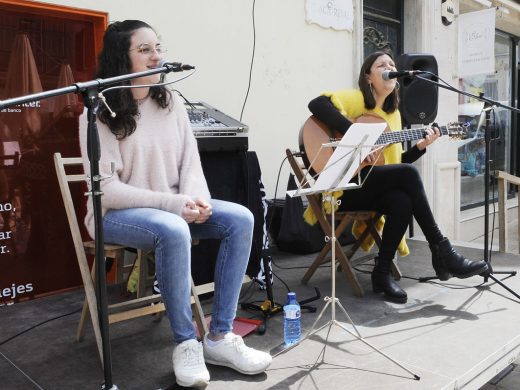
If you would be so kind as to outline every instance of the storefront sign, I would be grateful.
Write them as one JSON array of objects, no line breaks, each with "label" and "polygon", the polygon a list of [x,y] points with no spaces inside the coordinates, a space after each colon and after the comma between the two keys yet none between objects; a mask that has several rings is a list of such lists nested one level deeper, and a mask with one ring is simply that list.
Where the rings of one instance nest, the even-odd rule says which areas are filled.
[{"label": "storefront sign", "polygon": [[352,0],[306,0],[306,20],[310,23],[314,23],[326,28],[332,28],[338,30],[344,30],[353,31],[353,7]]},{"label": "storefront sign", "polygon": [[484,74],[493,74],[495,71],[495,57],[494,53],[495,33],[495,8],[469,13],[459,15],[459,34],[458,45],[459,51],[458,76],[462,78],[475,75]]}]

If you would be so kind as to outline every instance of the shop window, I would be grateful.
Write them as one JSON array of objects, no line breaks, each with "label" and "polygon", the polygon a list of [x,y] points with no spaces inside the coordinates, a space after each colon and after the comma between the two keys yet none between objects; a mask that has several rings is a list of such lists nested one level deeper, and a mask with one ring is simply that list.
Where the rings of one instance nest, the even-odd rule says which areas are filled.
[{"label": "shop window", "polygon": [[[8,287],[14,293],[0,296],[0,305],[74,287],[82,284],[77,264],[74,260],[75,254],[54,169],[53,154],[59,152],[66,156],[79,156],[78,119],[83,110],[82,99],[73,93],[2,109],[0,113],[0,270],[0,291]],[[97,51],[101,45],[102,34],[106,26],[107,15],[103,13],[23,0],[0,0],[0,100],[66,87],[77,82],[91,80],[94,72]],[[77,187],[73,195],[78,202],[78,214],[84,215],[84,189]]]},{"label": "shop window", "polygon": [[[511,171],[511,112],[502,108],[496,108],[491,112],[489,124],[487,130],[484,122],[479,125],[480,113],[484,104],[475,99],[460,95],[459,106],[459,120],[468,124],[469,137],[461,142],[458,151],[458,158],[461,164],[461,210],[481,205],[484,201],[484,188],[485,152],[484,133],[489,130],[492,139],[490,146],[491,173],[495,170]],[[495,73],[490,75],[481,75],[460,79],[460,89],[476,95],[482,93],[487,97],[507,105],[511,105],[512,66],[512,55],[513,47],[512,40],[507,36],[497,33],[495,37]],[[497,194],[490,193],[490,199]],[[490,191],[495,192],[492,185]]]}]

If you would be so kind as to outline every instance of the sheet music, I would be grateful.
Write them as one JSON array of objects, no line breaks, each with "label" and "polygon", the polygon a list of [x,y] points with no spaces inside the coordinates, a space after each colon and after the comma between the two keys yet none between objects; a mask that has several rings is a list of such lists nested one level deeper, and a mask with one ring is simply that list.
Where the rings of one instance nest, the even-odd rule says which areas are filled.
[{"label": "sheet music", "polygon": [[[338,189],[345,189],[358,186],[358,183],[350,183],[360,164],[372,150],[376,142],[383,132],[387,125],[386,123],[354,123],[345,134],[338,145],[314,184],[311,188],[294,190],[286,192],[290,196],[295,196]],[[352,160],[353,153],[357,153]]]}]

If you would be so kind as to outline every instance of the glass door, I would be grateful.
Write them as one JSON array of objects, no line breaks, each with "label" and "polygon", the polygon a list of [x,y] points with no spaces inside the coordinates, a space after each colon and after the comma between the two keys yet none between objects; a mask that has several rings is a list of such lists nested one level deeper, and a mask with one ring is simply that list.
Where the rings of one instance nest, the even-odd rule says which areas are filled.
[{"label": "glass door", "polygon": [[[460,95],[459,102],[459,121],[467,123],[469,127],[469,137],[461,142],[458,151],[458,158],[461,164],[461,209],[466,209],[482,205],[484,201],[484,187],[485,153],[484,135],[485,131],[489,131],[492,139],[490,146],[490,172],[497,170],[512,172],[513,159],[512,128],[512,122],[513,114],[508,110],[501,108],[496,108],[491,112],[489,124],[479,123],[483,103],[475,99]],[[475,95],[484,94],[484,96],[507,105],[512,105],[513,95],[513,69],[514,41],[507,35],[497,32],[495,36],[495,74],[473,76],[459,80],[460,88]],[[491,185],[491,198],[495,191]]]},{"label": "glass door", "polygon": [[402,37],[402,0],[365,0],[363,3],[363,36],[364,58],[375,51],[383,51],[390,52],[395,58],[402,53],[403,40]]},{"label": "glass door", "polygon": [[[79,156],[78,119],[83,110],[81,98],[70,94],[2,109],[0,116],[0,306],[82,285],[74,249],[54,168],[53,153],[59,152],[66,157]],[[99,12],[26,1],[0,1],[0,99],[3,100],[68,86],[78,82],[92,79],[96,56],[108,16]],[[72,190],[74,199],[78,201],[77,215],[84,216],[85,190],[79,186]]]}]

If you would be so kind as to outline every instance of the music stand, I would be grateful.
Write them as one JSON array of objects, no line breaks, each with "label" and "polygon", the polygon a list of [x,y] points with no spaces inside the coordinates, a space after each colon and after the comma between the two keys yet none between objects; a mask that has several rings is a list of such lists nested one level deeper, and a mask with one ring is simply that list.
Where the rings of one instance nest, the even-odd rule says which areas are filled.
[{"label": "music stand", "polygon": [[[335,191],[346,190],[362,187],[364,181],[358,175],[358,183],[351,183],[352,178],[358,170],[361,163],[375,146],[376,142],[386,127],[386,123],[377,123],[373,124],[353,124],[340,142],[334,142],[322,145],[317,155],[325,148],[336,147],[336,149],[316,181],[307,188],[302,187],[311,183],[298,183],[298,189],[287,192],[289,196],[301,196],[306,194],[325,193],[322,200],[329,203],[331,212],[331,236],[324,239],[332,242],[331,249],[331,296],[324,298],[326,303],[306,335],[296,343],[289,346],[274,356],[285,353],[324,328],[328,327],[324,348],[321,354],[323,363],[329,336],[332,326],[336,325],[386,358],[413,376],[414,380],[420,380],[420,377],[363,338],[346,310],[336,296],[335,269],[336,256],[335,209],[341,203],[336,198]],[[353,328],[354,332],[336,320],[336,304],[340,308]],[[329,306],[331,306],[331,318],[328,322],[316,329],[317,324]]]}]

